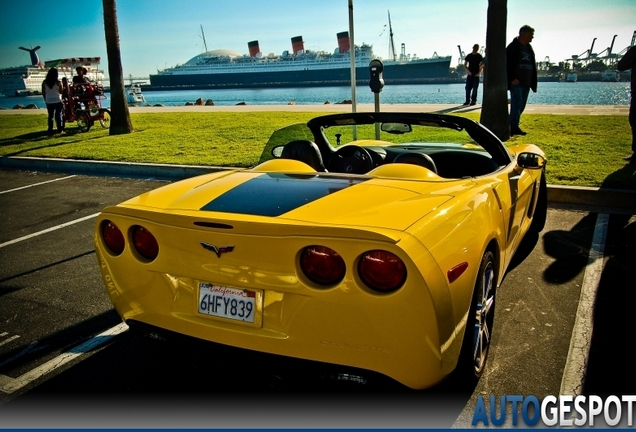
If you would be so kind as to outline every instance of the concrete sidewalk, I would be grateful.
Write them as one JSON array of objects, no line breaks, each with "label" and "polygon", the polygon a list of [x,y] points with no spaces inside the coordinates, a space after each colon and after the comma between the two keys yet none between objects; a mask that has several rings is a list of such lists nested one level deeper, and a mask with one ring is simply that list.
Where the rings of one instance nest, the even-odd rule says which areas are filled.
[{"label": "concrete sidewalk", "polygon": [[[164,106],[128,107],[131,113],[191,112],[273,112],[277,111],[298,112],[352,112],[352,104],[328,103],[317,105],[286,104],[284,105],[229,105],[223,106],[219,105],[209,106]],[[627,116],[629,112],[629,106],[617,105],[540,105],[528,104],[524,113],[531,114],[580,115],[622,115]],[[460,104],[389,104],[381,103],[381,111],[390,112],[421,112],[458,113],[481,112],[481,104],[466,107]],[[40,108],[38,109],[20,109],[0,110],[0,115],[39,114],[46,114],[46,109]],[[356,112],[375,111],[374,104],[357,104]]]}]

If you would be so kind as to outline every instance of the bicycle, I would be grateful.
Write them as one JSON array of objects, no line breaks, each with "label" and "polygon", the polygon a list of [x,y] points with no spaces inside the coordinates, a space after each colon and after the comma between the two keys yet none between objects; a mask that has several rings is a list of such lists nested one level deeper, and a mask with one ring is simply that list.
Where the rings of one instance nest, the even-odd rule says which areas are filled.
[{"label": "bicycle", "polygon": [[63,81],[63,92],[62,99],[65,122],[76,122],[79,130],[82,132],[88,132],[97,120],[103,128],[109,128],[111,115],[110,110],[102,107],[102,100],[106,99],[103,86],[100,84],[84,83],[80,84],[69,83],[64,77]]}]

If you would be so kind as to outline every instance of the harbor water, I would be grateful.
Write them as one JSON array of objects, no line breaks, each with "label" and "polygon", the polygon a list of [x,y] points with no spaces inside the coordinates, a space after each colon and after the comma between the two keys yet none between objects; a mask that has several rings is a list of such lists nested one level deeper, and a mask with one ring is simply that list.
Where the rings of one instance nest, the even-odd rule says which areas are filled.
[{"label": "harbor water", "polygon": [[[177,91],[145,91],[144,95],[148,105],[182,106],[189,102],[194,102],[201,97],[203,101],[212,100],[214,104],[223,106],[244,103],[248,105],[286,105],[292,103],[298,105],[317,105],[327,103],[335,104],[352,98],[351,89],[347,87],[330,87],[304,88],[242,89],[191,90]],[[528,104],[553,105],[629,105],[630,99],[629,82],[540,82],[537,93],[530,93]],[[462,104],[465,99],[464,84],[424,84],[414,85],[385,86],[379,95],[381,104]],[[45,105],[42,96],[22,96],[20,97],[0,97],[0,109],[11,109],[19,105],[25,106],[32,104],[44,109]],[[356,87],[356,101],[361,104],[374,104],[374,96],[369,87]],[[483,83],[479,90],[478,103],[482,103]],[[108,92],[102,106],[109,107]]]}]

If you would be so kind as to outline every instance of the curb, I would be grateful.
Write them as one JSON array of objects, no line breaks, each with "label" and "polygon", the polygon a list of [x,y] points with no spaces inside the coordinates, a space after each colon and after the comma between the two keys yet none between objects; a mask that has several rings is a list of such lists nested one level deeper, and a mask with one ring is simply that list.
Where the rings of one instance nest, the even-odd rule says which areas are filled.
[{"label": "curb", "polygon": [[[233,168],[229,167],[181,165],[120,162],[71,160],[70,159],[5,156],[0,158],[0,169],[15,170],[27,170],[47,172],[135,178],[151,178],[165,180],[178,180],[204,174],[216,172]],[[636,191],[619,189],[548,185],[548,202],[558,204],[588,206],[626,210],[631,211],[636,215]]]},{"label": "curb", "polygon": [[609,208],[632,210],[636,213],[636,191],[623,189],[582,187],[559,185],[548,185],[548,201],[552,203],[556,203]]},{"label": "curb", "polygon": [[54,158],[10,157],[0,157],[0,169],[15,170],[28,170],[58,173],[137,178],[151,178],[163,180],[178,180],[209,173],[216,172],[228,169],[228,167],[198,166],[166,164],[133,163],[127,162],[92,161],[75,160]]}]

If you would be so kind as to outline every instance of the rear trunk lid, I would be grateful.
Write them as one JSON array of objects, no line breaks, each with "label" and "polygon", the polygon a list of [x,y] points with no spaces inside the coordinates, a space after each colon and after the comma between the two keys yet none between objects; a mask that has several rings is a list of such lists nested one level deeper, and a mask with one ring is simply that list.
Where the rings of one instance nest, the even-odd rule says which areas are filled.
[{"label": "rear trunk lid", "polygon": [[148,192],[105,211],[140,216],[139,212],[153,212],[152,219],[166,223],[179,224],[175,215],[204,222],[209,221],[253,224],[257,222],[272,225],[291,225],[317,228],[324,226],[381,231],[404,231],[415,222],[448,201],[456,194],[473,185],[469,180],[443,182],[434,182],[392,179],[384,179],[362,176],[266,173],[243,171],[229,171],[202,176],[172,184],[156,190]]}]

